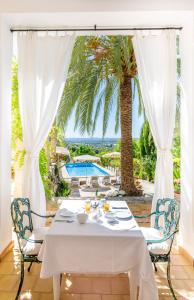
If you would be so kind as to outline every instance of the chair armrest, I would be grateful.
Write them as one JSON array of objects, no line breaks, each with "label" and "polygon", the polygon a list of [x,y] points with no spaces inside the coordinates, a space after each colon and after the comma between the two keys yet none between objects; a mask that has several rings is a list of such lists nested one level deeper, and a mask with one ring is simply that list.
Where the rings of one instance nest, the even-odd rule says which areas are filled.
[{"label": "chair armrest", "polygon": [[156,240],[146,240],[146,241],[148,245],[151,244],[161,243],[166,241],[175,235],[178,231],[179,230],[176,230],[167,236],[163,238]]},{"label": "chair armrest", "polygon": [[33,243],[37,243],[42,244],[43,242],[43,240],[34,240],[29,238],[25,236],[22,236],[22,240],[23,239],[29,242]]},{"label": "chair armrest", "polygon": [[143,219],[143,218],[147,218],[153,215],[159,216],[163,214],[163,212],[158,212],[160,213],[154,212],[151,213],[147,215],[137,216],[134,215],[134,218]]},{"label": "chair armrest", "polygon": [[31,213],[39,217],[45,218],[54,217],[55,217],[55,214],[47,215],[41,215],[31,210]]}]

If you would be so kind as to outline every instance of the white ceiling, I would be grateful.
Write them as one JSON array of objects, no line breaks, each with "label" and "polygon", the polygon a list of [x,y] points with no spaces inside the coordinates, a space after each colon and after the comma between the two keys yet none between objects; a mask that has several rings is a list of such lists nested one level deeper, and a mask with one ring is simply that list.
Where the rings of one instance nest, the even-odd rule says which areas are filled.
[{"label": "white ceiling", "polygon": [[69,12],[76,11],[80,12],[95,11],[119,11],[142,10],[194,10],[194,0],[0,0],[0,12]]}]

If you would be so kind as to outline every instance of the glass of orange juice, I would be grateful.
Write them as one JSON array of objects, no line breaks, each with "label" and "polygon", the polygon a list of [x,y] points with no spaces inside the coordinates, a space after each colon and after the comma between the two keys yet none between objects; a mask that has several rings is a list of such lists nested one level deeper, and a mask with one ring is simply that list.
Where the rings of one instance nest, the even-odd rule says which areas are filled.
[{"label": "glass of orange juice", "polygon": [[91,209],[91,203],[92,202],[89,201],[85,202],[85,209],[86,213],[90,213]]},{"label": "glass of orange juice", "polygon": [[104,212],[108,212],[110,209],[110,204],[108,202],[104,202],[103,207]]}]

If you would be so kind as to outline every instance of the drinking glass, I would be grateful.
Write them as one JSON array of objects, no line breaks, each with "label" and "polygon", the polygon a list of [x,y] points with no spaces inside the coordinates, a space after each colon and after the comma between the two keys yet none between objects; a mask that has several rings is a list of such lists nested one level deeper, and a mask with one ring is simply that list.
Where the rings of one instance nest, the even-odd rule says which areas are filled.
[{"label": "drinking glass", "polygon": [[108,212],[110,209],[110,204],[108,202],[104,202],[103,207],[104,212]]},{"label": "drinking glass", "polygon": [[86,213],[90,213],[91,209],[91,203],[92,202],[89,201],[85,202],[85,209]]}]

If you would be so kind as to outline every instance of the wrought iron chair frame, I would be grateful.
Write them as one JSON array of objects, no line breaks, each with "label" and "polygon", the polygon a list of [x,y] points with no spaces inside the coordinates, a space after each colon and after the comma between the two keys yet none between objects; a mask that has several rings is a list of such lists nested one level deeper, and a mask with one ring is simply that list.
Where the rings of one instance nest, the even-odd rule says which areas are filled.
[{"label": "wrought iron chair frame", "polygon": [[[159,224],[159,220],[161,216],[165,216],[165,226],[166,234],[164,231],[164,237],[160,239],[156,240],[146,240],[147,244],[147,245],[161,243],[167,241],[171,239],[168,252],[164,254],[155,254],[150,251],[149,252],[151,260],[154,265],[154,268],[157,273],[157,269],[156,264],[158,262],[167,262],[167,278],[170,290],[172,294],[174,300],[177,300],[172,286],[170,274],[170,261],[171,263],[170,255],[175,235],[178,231],[178,226],[180,215],[179,206],[176,200],[168,198],[163,198],[165,199],[158,199],[156,206],[156,211],[153,212],[147,215],[139,216],[133,216],[138,219],[142,219],[150,217],[154,215],[155,215],[155,221],[154,228],[158,229],[159,230],[163,229]],[[167,212],[165,211],[160,211],[160,207],[161,205],[165,205],[168,201],[169,202],[170,208]],[[171,218],[174,213],[178,214],[177,215],[177,219],[172,221],[167,221],[168,217],[171,213]],[[171,222],[175,229],[171,232],[167,230],[170,225]]]},{"label": "wrought iron chair frame", "polygon": [[[29,198],[15,198],[11,204],[11,215],[14,227],[14,230],[16,234],[20,252],[21,256],[21,268],[20,281],[17,293],[15,300],[18,300],[22,288],[24,277],[24,263],[26,262],[30,263],[30,264],[27,270],[30,272],[33,263],[40,263],[42,262],[38,260],[38,258],[36,254],[32,255],[28,255],[24,253],[21,245],[21,240],[24,240],[28,242],[38,244],[42,244],[44,240],[35,240],[31,239],[26,236],[26,231],[28,231],[32,232],[33,230],[32,214],[33,214],[38,217],[44,218],[48,218],[56,216],[54,215],[48,215],[44,216],[37,213],[31,210]],[[27,216],[29,223],[27,226],[23,224],[24,216]],[[21,212],[20,209],[20,204],[26,206],[27,210],[25,210]]]}]

